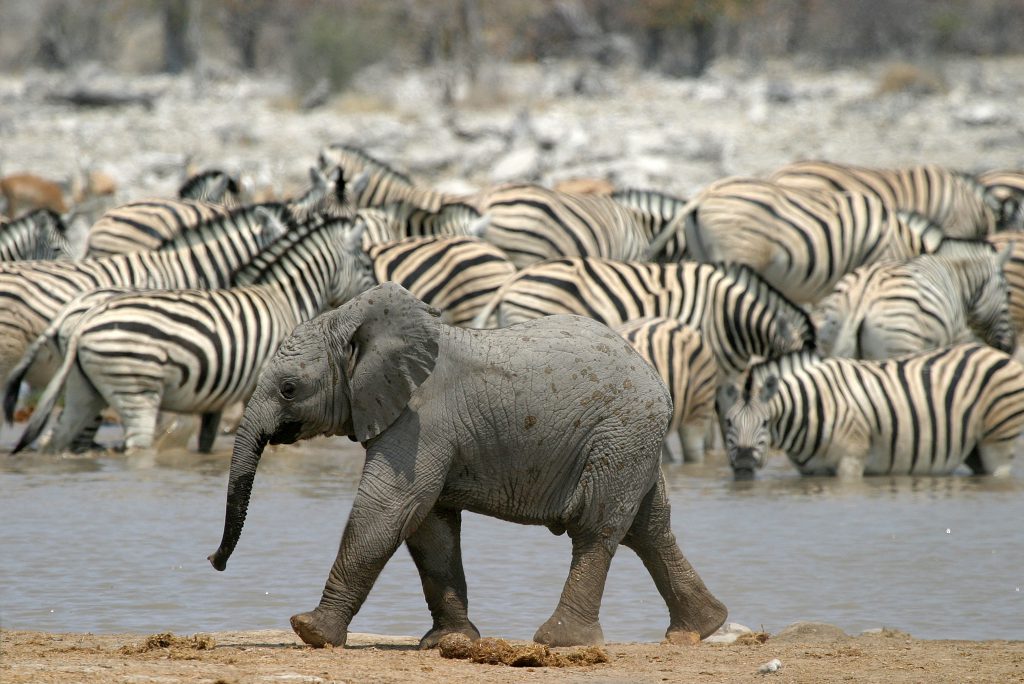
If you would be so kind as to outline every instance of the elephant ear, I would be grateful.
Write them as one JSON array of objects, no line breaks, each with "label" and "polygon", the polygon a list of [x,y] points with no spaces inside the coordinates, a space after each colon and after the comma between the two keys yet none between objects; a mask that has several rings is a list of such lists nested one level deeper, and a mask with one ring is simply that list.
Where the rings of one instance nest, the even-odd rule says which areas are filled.
[{"label": "elephant ear", "polygon": [[436,363],[440,333],[439,312],[420,301],[402,287],[389,282],[368,290],[338,309],[325,316],[329,343],[329,353],[336,357],[348,383],[353,435],[361,443],[378,435],[394,422],[405,409],[417,388],[429,377]]}]

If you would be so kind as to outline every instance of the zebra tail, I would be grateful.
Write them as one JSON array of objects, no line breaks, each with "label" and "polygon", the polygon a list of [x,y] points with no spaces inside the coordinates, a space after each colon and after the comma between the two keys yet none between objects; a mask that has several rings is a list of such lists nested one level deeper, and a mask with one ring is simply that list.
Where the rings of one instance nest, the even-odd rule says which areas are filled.
[{"label": "zebra tail", "polygon": [[79,336],[76,332],[69,341],[62,364],[47,386],[18,442],[12,450],[12,454],[18,453],[37,439],[42,432],[64,387],[68,376],[76,361],[78,340]]},{"label": "zebra tail", "polygon": [[490,212],[486,212],[468,226],[467,234],[476,238],[483,239],[492,220],[492,216]]},{"label": "zebra tail", "polygon": [[691,216],[695,216],[698,206],[698,199],[694,198],[687,202],[679,212],[658,235],[656,235],[648,245],[644,258],[648,261],[654,261],[672,238],[680,229],[681,224],[688,227],[691,222]]},{"label": "zebra tail", "polygon": [[5,420],[9,424],[14,423],[14,416],[22,382],[35,360],[40,350],[51,338],[55,327],[51,325],[32,342],[26,349],[21,358],[8,374],[4,387],[3,410]]},{"label": "zebra tail", "polygon": [[[469,327],[476,329],[485,329],[489,327],[489,322],[496,309],[500,304],[503,298],[504,287],[499,287],[494,293],[491,298],[472,321]],[[498,321],[494,327],[500,327],[500,321]]]}]

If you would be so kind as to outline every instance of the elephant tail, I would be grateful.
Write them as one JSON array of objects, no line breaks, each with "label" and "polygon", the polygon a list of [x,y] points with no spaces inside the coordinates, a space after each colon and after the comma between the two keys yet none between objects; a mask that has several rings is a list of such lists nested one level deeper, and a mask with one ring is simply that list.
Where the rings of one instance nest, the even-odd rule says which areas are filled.
[{"label": "elephant tail", "polygon": [[[70,372],[76,362],[79,333],[76,331],[69,341],[63,361],[57,372],[50,381],[38,402],[36,408],[18,442],[10,453],[18,453],[36,440],[42,432],[63,389]],[[7,385],[7,392],[11,392],[11,384]],[[5,395],[5,412],[6,408],[8,395]],[[31,365],[31,358],[25,368]],[[18,367],[25,361],[24,357]],[[39,337],[33,345],[39,342]]]}]

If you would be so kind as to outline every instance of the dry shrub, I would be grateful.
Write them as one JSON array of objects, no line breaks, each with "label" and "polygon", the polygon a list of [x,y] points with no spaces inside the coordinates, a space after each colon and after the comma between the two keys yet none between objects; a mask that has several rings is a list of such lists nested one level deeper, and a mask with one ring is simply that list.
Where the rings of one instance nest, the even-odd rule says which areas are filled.
[{"label": "dry shrub", "polygon": [[182,652],[189,653],[194,651],[211,650],[216,646],[215,641],[207,635],[196,634],[188,637],[181,637],[169,632],[165,632],[149,636],[142,644],[135,643],[126,645],[119,650],[122,655],[135,655],[144,654],[164,649],[171,651],[173,655],[182,656]]},{"label": "dry shrub", "polygon": [[751,632],[742,634],[738,636],[735,642],[736,644],[745,645],[760,645],[766,643],[770,638],[770,634],[766,632],[761,631],[759,632]]},{"label": "dry shrub", "polygon": [[665,640],[661,643],[679,646],[698,646],[701,640],[700,636],[697,632],[689,631],[672,631],[667,634]]},{"label": "dry shrub", "polygon": [[879,95],[899,93],[908,93],[918,95],[928,95],[946,92],[947,86],[941,75],[936,72],[908,63],[899,62],[888,65],[880,78],[876,92]]},{"label": "dry shrub", "polygon": [[503,639],[491,638],[482,638],[474,642],[463,634],[448,634],[439,641],[439,649],[442,657],[453,659],[467,659],[475,663],[503,665],[514,667],[560,667],[583,666],[610,662],[607,653],[602,649],[594,646],[577,649],[566,653],[552,652],[547,646],[539,644],[515,645]]}]

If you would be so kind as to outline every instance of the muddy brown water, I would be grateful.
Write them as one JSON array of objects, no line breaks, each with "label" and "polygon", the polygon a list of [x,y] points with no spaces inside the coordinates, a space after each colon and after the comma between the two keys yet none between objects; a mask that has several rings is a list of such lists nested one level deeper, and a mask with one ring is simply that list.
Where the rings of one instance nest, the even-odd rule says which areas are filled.
[{"label": "muddy brown water", "polygon": [[[206,559],[220,541],[231,440],[223,437],[210,456],[175,447],[142,457],[111,454],[76,457],[6,454],[14,434],[7,428],[0,435],[0,627],[49,631],[138,632],[287,628],[289,615],[315,606],[335,553],[359,478],[363,451],[346,439],[318,440],[268,450],[262,460],[245,529],[225,573],[214,572]],[[730,620],[773,631],[800,619],[835,623],[851,633],[882,626],[899,628],[921,638],[1024,639],[1024,463],[1011,478],[872,478],[859,483],[800,477],[781,459],[776,459],[756,482],[731,483],[727,465],[665,466],[673,507],[673,526],[689,559],[730,610]],[[484,634],[529,639],[555,606],[569,563],[569,540],[546,531],[465,513],[463,544],[472,618]],[[626,548],[613,561],[602,609],[602,624],[608,641],[660,640],[668,621],[665,606],[639,560]],[[430,626],[413,562],[401,548],[388,564],[352,625],[354,631],[419,635]]]}]

